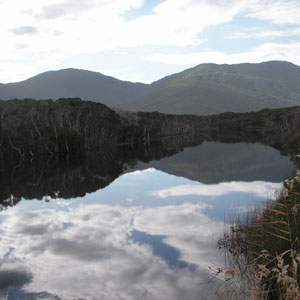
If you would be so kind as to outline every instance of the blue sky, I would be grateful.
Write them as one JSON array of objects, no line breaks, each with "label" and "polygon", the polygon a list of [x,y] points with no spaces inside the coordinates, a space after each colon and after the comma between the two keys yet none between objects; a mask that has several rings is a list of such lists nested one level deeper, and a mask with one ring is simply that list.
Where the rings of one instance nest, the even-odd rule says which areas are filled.
[{"label": "blue sky", "polygon": [[48,70],[56,70],[71,67],[95,71],[124,80],[146,82],[151,82],[168,75],[202,63],[225,63],[229,64],[247,62],[255,63],[271,60],[286,60],[300,65],[300,0],[84,0],[29,0],[25,1],[13,0],[0,0],[0,31],[2,39],[0,50],[0,82],[4,83],[22,80]]}]

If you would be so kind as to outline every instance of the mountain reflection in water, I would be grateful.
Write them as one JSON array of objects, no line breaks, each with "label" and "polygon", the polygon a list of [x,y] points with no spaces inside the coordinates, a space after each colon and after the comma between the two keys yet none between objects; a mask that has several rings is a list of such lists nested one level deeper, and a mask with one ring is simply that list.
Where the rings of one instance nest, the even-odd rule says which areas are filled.
[{"label": "mountain reflection in water", "polygon": [[[213,279],[209,267],[222,265],[215,242],[224,227],[224,216],[228,213],[247,210],[255,201],[261,201],[280,187],[283,179],[293,171],[294,166],[288,157],[284,157],[272,148],[258,144],[225,144],[213,142],[206,142],[196,147],[189,148],[170,157],[161,158],[149,150],[134,158],[125,153],[112,153],[101,156],[88,157],[80,162],[37,164],[19,166],[12,175],[10,167],[2,168],[1,195],[3,210],[0,215],[1,231],[0,256],[1,260],[0,279],[0,299],[179,299],[215,299],[216,293],[221,293],[218,282]],[[42,199],[48,201],[37,201],[33,199]],[[4,208],[15,203],[13,207]]]}]

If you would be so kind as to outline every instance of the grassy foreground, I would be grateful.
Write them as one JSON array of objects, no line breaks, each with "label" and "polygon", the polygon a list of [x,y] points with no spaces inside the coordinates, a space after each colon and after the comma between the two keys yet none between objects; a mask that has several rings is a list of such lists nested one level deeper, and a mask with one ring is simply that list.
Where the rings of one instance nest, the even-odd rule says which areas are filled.
[{"label": "grassy foreground", "polygon": [[283,189],[277,200],[268,202],[265,208],[259,209],[253,214],[248,216],[247,221],[241,224],[232,226],[229,231],[218,241],[220,248],[225,248],[231,258],[232,268],[226,270],[224,273],[230,299],[245,299],[262,300],[266,299],[295,300],[300,300],[300,184],[300,172],[298,169],[295,175],[285,180]]}]

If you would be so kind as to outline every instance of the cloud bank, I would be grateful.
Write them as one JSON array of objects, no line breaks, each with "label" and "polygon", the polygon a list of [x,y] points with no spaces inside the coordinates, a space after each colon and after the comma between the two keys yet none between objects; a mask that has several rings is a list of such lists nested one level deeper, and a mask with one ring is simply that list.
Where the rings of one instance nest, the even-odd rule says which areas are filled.
[{"label": "cloud bank", "polygon": [[[154,76],[170,73],[173,65],[178,66],[176,70],[181,70],[179,66],[189,66],[205,62],[225,63],[256,62],[273,59],[291,61],[299,65],[299,28],[300,2],[293,0],[234,0],[230,1],[186,0],[163,0],[147,11],[143,12],[149,0],[126,0],[122,1],[112,0],[88,0],[84,1],[74,0],[30,0],[21,2],[17,0],[1,0],[0,5],[0,15],[1,25],[0,29],[1,43],[6,46],[0,48],[0,82],[7,82],[16,79],[20,80],[45,70],[76,66],[94,70],[129,79],[138,74],[151,80]],[[248,39],[247,49],[241,50],[237,39]],[[140,9],[142,12],[134,18],[127,19],[125,14]],[[157,74],[151,74],[146,72],[154,61],[156,64]],[[267,39],[271,37],[275,40],[271,43]],[[228,48],[233,40],[237,42]],[[280,38],[289,38],[283,42]],[[258,37],[261,42],[254,41]],[[257,29],[266,27],[266,30]],[[219,40],[215,41],[217,35]],[[215,32],[210,33],[214,28]],[[111,63],[107,64],[108,59]]]}]

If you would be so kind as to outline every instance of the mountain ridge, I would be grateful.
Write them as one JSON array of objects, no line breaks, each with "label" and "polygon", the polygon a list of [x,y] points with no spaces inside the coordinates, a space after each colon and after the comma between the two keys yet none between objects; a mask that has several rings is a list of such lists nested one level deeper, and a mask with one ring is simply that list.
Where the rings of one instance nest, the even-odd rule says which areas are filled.
[{"label": "mountain ridge", "polygon": [[289,62],[273,61],[254,64],[247,63],[232,65],[202,64],[175,74],[166,77],[151,84],[147,91],[136,99],[123,105],[122,108],[146,111],[157,110],[164,113],[178,113],[211,114],[229,111],[237,112],[248,111],[256,111],[265,108],[277,108],[288,106],[298,105],[300,100],[300,67]]},{"label": "mountain ridge", "polygon": [[134,83],[127,81],[123,81],[110,76],[103,75],[102,73],[80,69],[69,68],[55,71],[47,71],[19,82],[9,83],[0,85],[0,99],[7,100],[17,98],[21,99],[25,98],[42,99],[55,99],[73,97],[79,97],[85,100],[91,100],[113,106],[118,106],[118,104],[132,97],[136,97],[143,88],[145,84],[141,83]]},{"label": "mountain ridge", "polygon": [[19,82],[4,84],[0,84],[0,99],[6,100],[15,98],[52,99],[71,97],[79,97],[85,100],[90,100],[103,103],[111,107],[125,110],[140,111],[157,111],[165,113],[206,115],[221,113],[227,111],[238,112],[257,111],[264,108],[277,108],[296,105],[300,105],[300,67],[289,62],[281,61],[269,61],[261,63],[223,64],[219,65],[211,63],[201,64],[178,73],[172,74],[150,84],[136,83],[120,80],[97,72],[71,68],[54,71],[48,71]]}]

